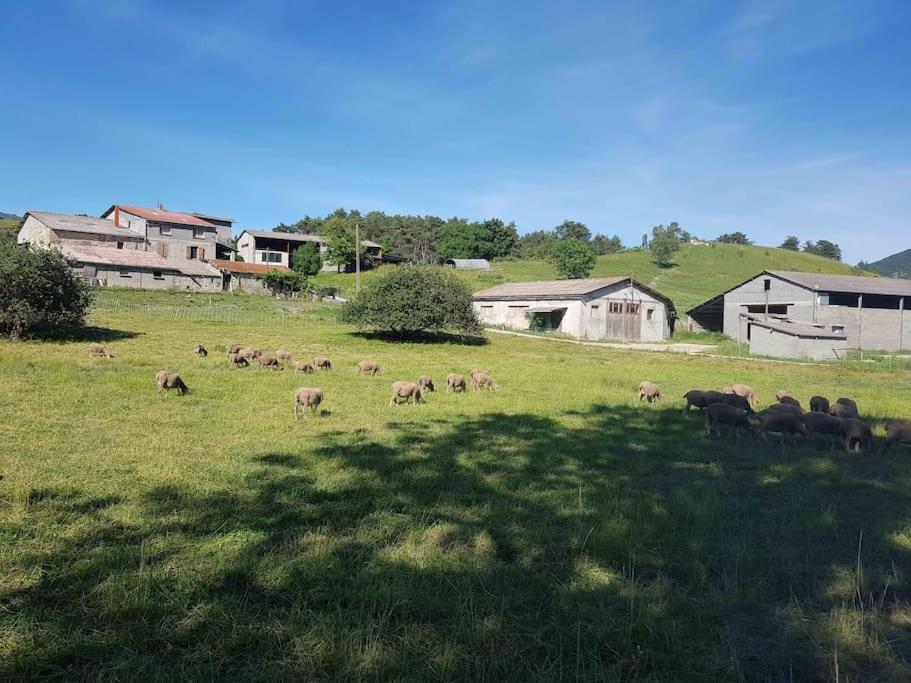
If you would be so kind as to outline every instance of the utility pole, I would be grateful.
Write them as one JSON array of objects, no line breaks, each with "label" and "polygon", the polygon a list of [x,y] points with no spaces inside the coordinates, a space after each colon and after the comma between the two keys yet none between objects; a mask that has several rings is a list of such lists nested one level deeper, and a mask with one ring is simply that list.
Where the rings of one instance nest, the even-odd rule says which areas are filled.
[{"label": "utility pole", "polygon": [[359,227],[359,222],[356,222],[355,235],[356,268],[356,284],[355,288],[356,294],[360,294],[360,250]]}]

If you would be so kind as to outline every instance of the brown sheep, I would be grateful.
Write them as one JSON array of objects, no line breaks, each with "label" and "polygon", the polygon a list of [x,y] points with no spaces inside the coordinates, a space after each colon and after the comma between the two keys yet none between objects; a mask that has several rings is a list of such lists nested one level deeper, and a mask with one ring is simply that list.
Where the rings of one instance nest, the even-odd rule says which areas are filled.
[{"label": "brown sheep", "polygon": [[456,373],[449,373],[447,376],[447,392],[466,392],[466,380],[463,375]]},{"label": "brown sheep", "polygon": [[639,401],[646,400],[649,404],[661,398],[661,392],[659,387],[651,381],[642,381],[639,386],[638,393]]},{"label": "brown sheep", "polygon": [[423,392],[426,391],[435,392],[435,386],[433,382],[432,377],[428,375],[423,375],[418,378],[418,384]]},{"label": "brown sheep", "polygon": [[301,407],[313,414],[317,411],[323,399],[323,391],[319,388],[314,388],[304,387],[296,390],[294,398],[294,415],[296,420],[299,419],[299,408]]},{"label": "brown sheep", "polygon": [[765,411],[775,411],[782,412],[798,416],[798,417],[802,418],[805,413],[801,406],[790,403],[773,403]]},{"label": "brown sheep", "polygon": [[256,359],[259,364],[260,369],[264,369],[268,368],[274,370],[283,370],[283,368],[276,358],[272,356],[266,355],[261,355]]},{"label": "brown sheep", "polygon": [[758,402],[755,395],[753,388],[744,384],[736,384],[729,387],[725,387],[722,391],[722,393],[740,396],[748,400],[751,406],[755,406]]},{"label": "brown sheep", "polygon": [[839,418],[817,411],[806,412],[803,417],[804,423],[810,433],[816,435],[826,435],[830,437],[832,450],[834,450],[836,437],[840,438],[842,435],[843,421]]},{"label": "brown sheep", "polygon": [[249,365],[249,361],[243,356],[238,353],[229,353],[227,357],[230,363],[235,367],[245,367]]},{"label": "brown sheep", "polygon": [[405,403],[411,402],[415,404],[423,402],[423,393],[421,388],[417,383],[406,381],[397,381],[392,383],[392,394],[389,404],[390,406],[398,404],[400,399]]},{"label": "brown sheep", "polygon": [[686,403],[684,409],[684,413],[688,412],[689,408],[693,406],[703,411],[710,404],[722,402],[724,394],[716,391],[690,390],[684,396]]},{"label": "brown sheep", "polygon": [[829,414],[844,419],[858,419],[859,417],[856,409],[850,405],[843,403],[836,402],[830,406]]},{"label": "brown sheep", "polygon": [[208,353],[204,346],[201,344],[196,344],[193,350],[195,354],[202,357],[207,357]]},{"label": "brown sheep", "polygon": [[781,433],[783,445],[787,436],[792,434],[796,439],[796,435],[808,436],[809,432],[803,421],[803,416],[786,410],[767,409],[758,414],[759,424],[759,432],[763,441],[768,441],[767,432]]},{"label": "brown sheep", "polygon": [[316,357],[313,361],[313,365],[316,370],[330,370],[332,367],[330,359],[325,357]]},{"label": "brown sheep", "polygon": [[101,356],[107,358],[114,358],[113,354],[103,345],[98,343],[90,343],[88,349],[90,356]]},{"label": "brown sheep", "polygon": [[174,373],[167,370],[161,370],[156,375],[157,392],[165,390],[176,389],[179,395],[184,395],[189,393],[189,389],[178,373]]},{"label": "brown sheep", "polygon": [[238,354],[241,350],[241,346],[234,344],[230,344],[227,349],[227,353],[232,354]]},{"label": "brown sheep", "polygon": [[722,394],[718,396],[714,396],[709,397],[709,405],[723,404],[743,411],[750,415],[754,414],[753,408],[750,402],[746,397],[733,393],[731,394]]},{"label": "brown sheep", "polygon": [[810,411],[815,412],[828,414],[830,410],[830,403],[828,399],[822,396],[817,395],[810,398]]},{"label": "brown sheep", "polygon": [[382,374],[382,370],[380,364],[374,361],[361,360],[356,364],[356,374],[367,374],[374,376],[378,374]]},{"label": "brown sheep", "polygon": [[482,388],[490,390],[494,390],[498,388],[498,385],[496,381],[488,372],[480,370],[474,370],[471,375],[472,381],[472,388],[476,391]]},{"label": "brown sheep", "polygon": [[886,431],[886,438],[880,449],[880,453],[887,451],[896,443],[911,444],[911,422],[907,421],[898,421],[888,424]]},{"label": "brown sheep", "polygon": [[793,395],[789,391],[781,389],[776,392],[776,400],[780,403],[783,397],[789,397]]},{"label": "brown sheep", "polygon": [[[745,411],[724,403],[716,403],[708,406],[705,410],[705,435],[711,438],[712,432],[721,437],[720,424],[727,424],[734,426],[735,437],[739,438],[741,428],[753,434],[754,428]],[[736,396],[740,398],[749,405],[748,401],[744,397]]]},{"label": "brown sheep", "polygon": [[280,361],[290,363],[292,359],[292,354],[287,351],[282,349],[278,349],[275,353],[275,357]]},{"label": "brown sheep", "polygon": [[855,418],[849,418],[842,421],[842,435],[844,439],[845,450],[849,452],[854,449],[857,452],[865,451],[873,448],[873,437],[872,432],[869,426],[860,420]]},{"label": "brown sheep", "polygon": [[253,347],[246,347],[241,349],[240,349],[238,353],[247,359],[251,361],[256,359],[263,354],[260,349]]},{"label": "brown sheep", "polygon": [[859,414],[859,410],[857,404],[854,400],[847,398],[842,397],[837,399],[836,402],[838,404],[844,405],[853,410],[855,414]]},{"label": "brown sheep", "polygon": [[314,372],[314,368],[313,365],[304,361],[298,361],[294,363],[295,371],[309,374]]},{"label": "brown sheep", "polygon": [[803,411],[802,407],[799,401],[793,397],[789,395],[784,395],[779,399],[779,403],[783,405],[791,405],[795,406],[799,408]]}]

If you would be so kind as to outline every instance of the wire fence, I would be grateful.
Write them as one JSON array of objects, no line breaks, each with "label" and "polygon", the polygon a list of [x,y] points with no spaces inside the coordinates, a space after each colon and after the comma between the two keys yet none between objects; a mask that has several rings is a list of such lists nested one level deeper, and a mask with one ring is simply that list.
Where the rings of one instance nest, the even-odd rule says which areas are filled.
[{"label": "wire fence", "polygon": [[117,313],[134,313],[162,320],[222,323],[226,324],[283,327],[297,327],[332,318],[331,312],[308,309],[289,309],[276,307],[259,310],[252,310],[223,303],[187,306],[133,302],[116,299],[97,298],[93,306],[93,310]]}]

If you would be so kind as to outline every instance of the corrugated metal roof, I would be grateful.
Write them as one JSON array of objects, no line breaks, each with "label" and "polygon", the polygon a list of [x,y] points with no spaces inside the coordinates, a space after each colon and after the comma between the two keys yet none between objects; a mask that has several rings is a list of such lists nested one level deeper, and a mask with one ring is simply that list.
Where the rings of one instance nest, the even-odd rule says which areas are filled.
[{"label": "corrugated metal roof", "polygon": [[[323,243],[327,241],[322,236],[315,234],[310,234],[294,233],[279,231],[268,231],[247,229],[243,231],[257,238],[263,238],[285,240],[293,242],[302,242]],[[366,246],[376,248],[381,248],[381,245],[368,239],[362,239],[361,242]]]},{"label": "corrugated metal roof", "polygon": [[133,240],[140,241],[144,240],[143,236],[125,228],[114,226],[112,222],[106,219],[39,211],[27,211],[26,218],[31,215],[52,230],[66,231],[117,237],[126,240]]},{"label": "corrugated metal roof", "polygon": [[556,297],[564,296],[575,297],[584,295],[606,287],[629,281],[629,277],[611,277],[607,278],[573,279],[563,280],[526,282],[505,283],[475,293],[474,298],[489,298]]},{"label": "corrugated metal roof", "polygon": [[131,249],[121,249],[83,245],[70,245],[64,244],[60,250],[66,257],[79,262],[120,267],[128,267],[158,270],[176,271],[184,274],[193,275],[215,276],[219,273],[204,262],[188,260],[184,262],[177,262],[166,259],[154,252]]},{"label": "corrugated metal roof", "polygon": [[178,224],[210,228],[216,229],[216,225],[206,220],[191,213],[163,210],[165,209],[154,209],[121,204],[110,207],[101,217],[106,217],[112,213],[115,208],[147,220],[159,222]]},{"label": "corrugated metal roof", "polygon": [[810,289],[816,289],[823,291],[863,294],[873,294],[903,296],[911,296],[911,280],[903,279],[853,276],[770,270],[768,273],[780,278]]},{"label": "corrugated metal roof", "polygon": [[491,265],[487,259],[448,259],[445,264],[452,264],[457,269],[490,269]]},{"label": "corrugated metal roof", "polygon": [[246,274],[264,274],[272,271],[287,272],[291,272],[291,269],[279,264],[261,264],[222,260],[214,260],[209,263],[216,268],[230,272]]},{"label": "corrugated metal roof", "polygon": [[840,339],[844,340],[846,337],[842,334],[837,334],[821,327],[789,321],[779,320],[765,320],[750,318],[750,324],[755,325],[794,336],[824,338]]}]

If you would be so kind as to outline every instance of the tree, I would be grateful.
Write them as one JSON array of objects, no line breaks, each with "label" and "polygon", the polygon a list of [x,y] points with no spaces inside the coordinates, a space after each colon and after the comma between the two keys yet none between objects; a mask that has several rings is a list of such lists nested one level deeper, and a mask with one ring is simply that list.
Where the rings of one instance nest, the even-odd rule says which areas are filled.
[{"label": "tree", "polygon": [[591,244],[593,250],[597,255],[601,255],[618,253],[623,250],[623,246],[619,236],[614,235],[609,238],[599,233],[592,239]]},{"label": "tree", "polygon": [[652,260],[660,267],[667,268],[673,265],[673,257],[679,249],[680,243],[679,239],[669,235],[663,235],[650,240],[649,248],[652,253]]},{"label": "tree", "polygon": [[446,223],[439,249],[440,260],[464,258],[479,258],[490,259],[509,255],[515,246],[518,236],[514,223],[506,224],[499,219],[490,219],[480,222],[470,223],[463,219],[454,218]]},{"label": "tree", "polygon": [[554,237],[559,240],[570,239],[588,243],[591,239],[592,235],[590,230],[587,226],[580,222],[570,220],[566,220],[553,230]]},{"label": "tree", "polygon": [[293,293],[304,291],[307,289],[308,282],[306,277],[296,272],[288,272],[275,270],[271,270],[264,274],[257,277],[273,294],[287,296]]},{"label": "tree", "polygon": [[320,254],[318,245],[311,242],[303,245],[294,250],[291,259],[291,268],[297,273],[305,277],[315,275],[319,272],[322,266],[322,260]]},{"label": "tree", "polygon": [[[339,211],[344,210],[337,210],[324,221],[322,236],[327,239],[327,245],[325,255],[326,262],[335,266],[341,271],[349,269],[355,265],[357,255],[354,236],[355,226],[349,217],[339,215]],[[363,240],[359,246],[362,260],[364,257],[365,251]]]},{"label": "tree", "polygon": [[742,232],[739,231],[731,233],[725,233],[717,237],[715,241],[721,243],[729,244],[748,245],[752,244],[752,241],[748,239],[747,235]]},{"label": "tree", "polygon": [[800,251],[800,239],[796,236],[790,235],[789,234],[779,247],[782,249],[793,251]]},{"label": "tree", "polygon": [[814,254],[837,261],[841,261],[842,257],[842,253],[839,245],[827,240],[819,240],[818,242],[806,241],[804,248],[804,252]]},{"label": "tree", "polygon": [[586,243],[579,240],[565,239],[556,242],[551,250],[550,258],[562,278],[583,278],[588,277],[597,262],[597,258],[591,247]]},{"label": "tree", "polygon": [[440,268],[429,266],[392,268],[385,271],[369,282],[357,297],[347,302],[342,312],[342,320],[362,327],[391,332],[401,338],[427,331],[441,331],[452,330],[468,334],[477,334],[481,328],[474,309],[471,290],[459,276]]},{"label": "tree", "polygon": [[[664,237],[669,237],[675,239],[679,242],[689,242],[691,238],[690,234],[682,228],[675,220],[667,226],[662,225],[654,226],[652,230],[653,239]],[[647,238],[644,238],[644,245]]]},{"label": "tree", "polygon": [[26,336],[50,333],[65,327],[82,325],[91,300],[89,289],[73,272],[70,265],[62,255],[52,250],[22,248],[10,243],[0,243],[0,332],[14,340]]},{"label": "tree", "polygon": [[556,239],[551,231],[541,230],[537,230],[526,234],[519,238],[514,249],[514,253],[521,258],[529,258],[545,259],[549,257],[551,249],[556,242]]}]

